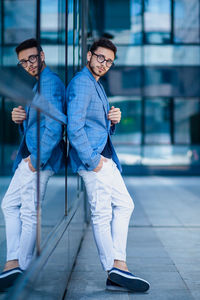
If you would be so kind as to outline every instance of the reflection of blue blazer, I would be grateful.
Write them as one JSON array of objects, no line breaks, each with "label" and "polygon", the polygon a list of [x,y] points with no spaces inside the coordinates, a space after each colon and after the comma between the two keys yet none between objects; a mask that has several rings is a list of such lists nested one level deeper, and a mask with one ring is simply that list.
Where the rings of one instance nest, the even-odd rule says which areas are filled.
[{"label": "reflection of blue blazer", "polygon": [[[41,113],[40,122],[40,155],[41,169],[44,170],[48,169],[57,172],[64,164],[62,132],[63,134],[62,125],[53,119]],[[14,163],[13,170],[15,171],[18,165],[22,159],[30,155],[32,165],[36,168],[37,158],[37,113],[34,107],[30,106],[26,108],[26,114],[27,116],[21,127],[20,125],[23,136],[16,159]],[[42,96],[46,99],[47,103],[49,103],[63,113],[64,108],[65,98],[65,89],[64,85],[58,76],[54,73],[47,67],[42,71],[40,78],[40,92]],[[33,99],[33,103],[37,101],[37,93]],[[33,90],[36,91],[37,89],[37,83]]]},{"label": "reflection of blue blazer", "polygon": [[[73,172],[76,172],[82,169],[89,170],[96,168],[100,160],[100,154],[103,150],[108,138],[110,139],[110,135],[114,130],[114,126],[110,126],[110,121],[106,118],[109,110],[109,103],[102,85],[96,81],[92,74],[85,66],[82,71],[76,74],[76,75],[69,84],[67,90],[67,99],[68,103],[67,107],[68,123],[67,127],[68,137],[71,146],[69,152],[70,162]],[[121,172],[121,167],[111,141],[110,142],[112,153],[112,157]]]}]

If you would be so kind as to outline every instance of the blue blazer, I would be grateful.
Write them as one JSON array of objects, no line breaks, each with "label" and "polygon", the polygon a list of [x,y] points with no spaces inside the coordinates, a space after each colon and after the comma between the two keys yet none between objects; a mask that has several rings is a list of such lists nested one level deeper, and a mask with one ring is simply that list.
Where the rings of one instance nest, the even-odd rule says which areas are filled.
[{"label": "blue blazer", "polygon": [[[64,148],[63,135],[63,129],[61,124],[53,119],[42,113],[41,112],[40,123],[40,163],[41,170],[52,170],[57,173],[64,165],[64,157],[63,152]],[[30,155],[32,165],[36,168],[37,162],[37,114],[36,110],[33,105],[29,105],[26,109],[26,113],[27,117],[22,126],[20,126],[23,136],[15,162],[14,161],[13,171],[15,171],[18,165],[22,159]],[[46,110],[48,110],[48,103],[51,103],[51,108],[54,107],[61,112],[64,112],[65,96],[65,87],[60,78],[47,67],[41,72],[40,81],[40,94],[45,98],[46,104]],[[41,101],[37,92],[33,99],[32,104],[37,103],[37,101]],[[38,83],[37,82],[33,89],[35,93],[37,89]]]},{"label": "blue blazer", "polygon": [[[109,110],[109,103],[103,87],[100,83],[96,81],[92,74],[87,67],[84,67],[82,71],[76,74],[69,84],[67,90],[67,130],[70,147],[69,152],[70,164],[74,173],[80,170],[88,170],[90,171],[96,168],[99,163],[101,154],[109,137],[110,140],[110,135],[113,134],[115,126],[111,126],[111,122],[106,118]],[[111,141],[110,142],[112,153],[112,158],[115,162],[119,170],[121,171],[121,167],[117,156]]]}]

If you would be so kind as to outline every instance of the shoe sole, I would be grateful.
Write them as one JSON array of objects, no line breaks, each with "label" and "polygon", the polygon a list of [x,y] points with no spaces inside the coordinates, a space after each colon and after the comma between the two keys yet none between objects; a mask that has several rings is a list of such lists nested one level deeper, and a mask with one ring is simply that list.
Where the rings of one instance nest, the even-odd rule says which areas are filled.
[{"label": "shoe sole", "polygon": [[145,292],[149,290],[150,286],[148,282],[140,278],[136,277],[132,278],[128,278],[119,274],[115,272],[111,272],[109,275],[110,280],[123,287],[134,292]]},{"label": "shoe sole", "polygon": [[[22,275],[20,274],[22,273],[19,272],[9,275],[9,279],[5,277],[6,278],[1,278],[1,281],[0,292],[6,292],[12,285],[13,287],[14,282],[15,282],[19,275]],[[5,280],[2,280],[3,279]]]},{"label": "shoe sole", "polygon": [[112,286],[106,286],[106,289],[110,291],[123,292],[132,292],[130,290],[124,287]]}]

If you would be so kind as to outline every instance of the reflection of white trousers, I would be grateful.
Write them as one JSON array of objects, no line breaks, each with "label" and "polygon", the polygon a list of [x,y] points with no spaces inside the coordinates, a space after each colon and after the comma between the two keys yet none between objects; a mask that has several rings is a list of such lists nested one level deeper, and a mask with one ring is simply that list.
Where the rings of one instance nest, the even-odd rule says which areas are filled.
[{"label": "reflection of white trousers", "polygon": [[119,260],[126,261],[126,246],[129,222],[134,206],[133,202],[127,190],[122,177],[116,165],[111,159],[107,159],[107,162],[104,162],[102,168],[99,172],[87,171],[83,170],[79,171],[79,175],[83,178],[88,196],[91,210],[91,217],[94,236],[103,268],[107,271],[113,267],[114,259]]},{"label": "reflection of white trousers", "polygon": [[[32,257],[35,245],[36,237],[36,227],[37,219],[36,208],[37,196],[36,183],[37,173],[30,170],[28,163],[22,160],[18,166],[17,170],[15,172],[8,189],[2,201],[2,208],[4,215],[6,227],[7,251],[7,261],[11,260],[18,259],[20,268],[24,270],[28,267]],[[53,173],[51,170],[45,170],[40,172],[40,181],[41,201],[44,197],[48,180]]]}]

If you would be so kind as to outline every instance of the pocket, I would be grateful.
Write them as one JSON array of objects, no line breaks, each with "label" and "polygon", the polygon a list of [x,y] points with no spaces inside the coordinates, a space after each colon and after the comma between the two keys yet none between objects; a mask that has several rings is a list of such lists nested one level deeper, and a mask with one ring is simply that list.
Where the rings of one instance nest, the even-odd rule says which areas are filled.
[{"label": "pocket", "polygon": [[107,159],[106,163],[104,160],[103,163],[102,168],[97,172],[92,171],[95,173],[98,174],[98,173],[102,173],[103,171],[107,169],[109,162]]},{"label": "pocket", "polygon": [[25,165],[25,166],[27,170],[33,174],[37,173],[35,172],[33,172],[29,167],[28,161],[25,161],[25,159],[23,160]]}]

